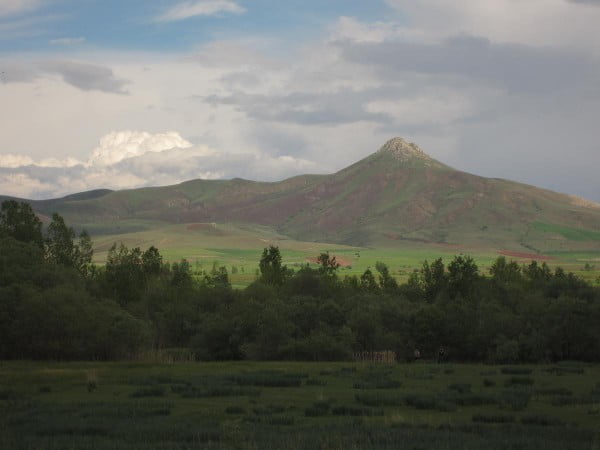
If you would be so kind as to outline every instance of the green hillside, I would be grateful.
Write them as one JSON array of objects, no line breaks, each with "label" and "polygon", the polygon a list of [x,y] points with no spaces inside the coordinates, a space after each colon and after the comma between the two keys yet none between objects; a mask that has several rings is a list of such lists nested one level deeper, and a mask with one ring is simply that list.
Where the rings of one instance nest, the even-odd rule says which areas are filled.
[{"label": "green hillside", "polygon": [[414,144],[395,138],[366,158],[332,175],[305,175],[271,183],[242,180],[194,180],[172,186],[115,191],[101,190],[69,196],[61,199],[30,202],[42,216],[57,211],[76,227],[85,227],[95,236],[148,231],[174,224],[211,223],[266,227],[272,233],[303,241],[316,241],[364,247],[398,248],[419,244],[453,247],[461,246],[537,253],[579,251],[600,251],[600,205],[570,196],[507,180],[484,178],[456,170],[431,158]]}]

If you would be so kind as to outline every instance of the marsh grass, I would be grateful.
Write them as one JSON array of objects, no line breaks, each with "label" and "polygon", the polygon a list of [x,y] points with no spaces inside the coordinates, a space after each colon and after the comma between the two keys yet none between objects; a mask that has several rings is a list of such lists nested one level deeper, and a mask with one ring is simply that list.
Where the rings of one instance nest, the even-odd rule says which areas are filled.
[{"label": "marsh grass", "polygon": [[507,375],[529,375],[534,371],[530,368],[524,367],[502,367],[501,369],[501,373]]},{"label": "marsh grass", "polygon": [[[446,373],[443,366],[404,364],[389,367],[327,363],[254,363],[244,362],[195,364],[100,363],[4,363],[0,372],[0,449],[154,449],[171,450],[193,448],[217,450],[326,449],[390,450],[399,448],[487,450],[491,448],[573,450],[592,447],[599,414],[600,370],[586,364],[584,377],[554,379],[545,367],[537,367],[528,375],[521,374],[498,377],[498,384],[485,387],[483,371],[500,375],[501,367],[493,370],[480,365],[456,365],[453,373]],[[356,383],[376,383],[384,380],[402,380],[401,387],[354,389]],[[97,370],[102,382],[92,394],[86,394],[87,374],[91,370]],[[517,383],[506,388],[503,382],[511,377],[534,379],[534,385]],[[132,392],[163,392],[163,396],[145,395],[133,398]],[[325,380],[327,385],[311,384],[311,379]],[[559,397],[561,404],[553,405],[553,400]],[[51,385],[51,392],[40,392]]]},{"label": "marsh grass", "polygon": [[472,416],[472,421],[480,423],[511,423],[515,422],[515,415],[499,414],[485,414],[479,413]]}]

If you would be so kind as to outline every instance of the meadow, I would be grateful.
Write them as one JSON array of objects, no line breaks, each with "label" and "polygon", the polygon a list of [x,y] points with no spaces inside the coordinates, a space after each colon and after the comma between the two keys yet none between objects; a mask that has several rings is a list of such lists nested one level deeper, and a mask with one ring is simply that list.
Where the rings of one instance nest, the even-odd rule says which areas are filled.
[{"label": "meadow", "polygon": [[450,449],[598,449],[600,444],[600,366],[573,362],[562,362],[550,365],[504,366],[423,362],[388,364],[359,362],[317,363],[287,362],[163,362],[0,362],[0,449],[103,449],[152,448],[173,449],[196,448],[219,449]]},{"label": "meadow", "polygon": [[[432,261],[441,257],[446,263],[459,253],[467,254],[474,258],[482,274],[487,274],[490,267],[502,251],[493,247],[470,246],[454,246],[413,242],[394,242],[393,246],[368,248],[318,242],[298,241],[276,233],[268,227],[209,223],[211,224],[193,224],[171,225],[150,230],[111,234],[94,235],[95,262],[101,264],[105,263],[108,250],[113,243],[120,242],[131,248],[138,246],[144,250],[152,245],[158,247],[166,262],[177,262],[183,259],[189,261],[194,271],[209,271],[214,267],[225,266],[229,273],[232,286],[243,289],[256,279],[259,261],[263,248],[273,245],[280,247],[284,264],[293,269],[297,269],[313,260],[322,252],[329,252],[345,263],[340,269],[340,275],[360,275],[368,268],[374,270],[376,262],[383,262],[389,267],[392,274],[399,282],[406,282],[413,270],[420,268],[425,260]],[[593,284],[600,284],[600,253],[596,251],[556,251],[540,255],[551,268],[560,266]],[[506,257],[527,265],[532,257]]]}]

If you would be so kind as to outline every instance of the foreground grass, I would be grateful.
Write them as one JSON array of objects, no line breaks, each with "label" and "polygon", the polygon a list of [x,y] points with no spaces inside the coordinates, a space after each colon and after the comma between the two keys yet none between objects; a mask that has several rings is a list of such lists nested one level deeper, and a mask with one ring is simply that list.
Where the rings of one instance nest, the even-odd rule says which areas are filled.
[{"label": "foreground grass", "polygon": [[464,448],[469,449],[511,448],[578,449],[597,448],[600,441],[600,367],[571,363],[548,366],[507,366],[414,364],[380,365],[344,363],[262,363],[248,362],[155,364],[145,363],[52,363],[2,362],[0,366],[0,448],[107,448],[316,449]]}]

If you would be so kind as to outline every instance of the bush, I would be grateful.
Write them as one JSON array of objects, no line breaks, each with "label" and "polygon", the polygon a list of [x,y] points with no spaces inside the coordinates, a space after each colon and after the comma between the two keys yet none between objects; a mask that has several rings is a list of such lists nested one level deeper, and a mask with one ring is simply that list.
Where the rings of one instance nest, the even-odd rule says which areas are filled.
[{"label": "bush", "polygon": [[472,416],[472,422],[485,423],[512,423],[515,421],[515,417],[513,415],[499,414],[476,414]]},{"label": "bush", "polygon": [[560,376],[565,375],[571,375],[573,374],[582,375],[586,372],[585,371],[583,367],[573,367],[560,366],[556,366],[545,370],[554,375]]},{"label": "bush", "polygon": [[471,390],[471,384],[467,384],[453,383],[448,386],[448,389],[456,391],[460,393],[464,393],[472,391]]},{"label": "bush", "polygon": [[139,389],[135,391],[130,396],[134,398],[149,397],[160,397],[164,396],[165,392],[165,386],[152,386],[151,387],[147,387]]},{"label": "bush", "polygon": [[514,340],[502,340],[498,345],[495,352],[494,358],[497,363],[516,363],[519,359],[519,343]]},{"label": "bush", "polygon": [[330,402],[325,400],[319,401],[313,403],[311,407],[305,409],[305,416],[310,417],[317,417],[324,416],[328,415],[330,408]]},{"label": "bush", "polygon": [[372,392],[362,392],[356,394],[355,397],[356,401],[367,406],[401,406],[406,405],[405,396],[399,395],[390,395],[390,393]]},{"label": "bush", "polygon": [[509,387],[514,386],[530,386],[534,384],[534,379],[529,377],[511,377],[505,381],[505,386]]},{"label": "bush", "polygon": [[225,409],[225,413],[234,415],[233,414],[237,415],[241,414],[245,414],[246,412],[244,408],[240,406],[230,406]]},{"label": "bush", "polygon": [[503,391],[500,397],[500,401],[503,406],[511,409],[517,411],[525,409],[528,405],[531,398],[531,391],[524,389],[513,389]]},{"label": "bush", "polygon": [[525,425],[553,426],[558,426],[565,425],[564,422],[557,418],[544,415],[529,415],[521,417],[521,423]]},{"label": "bush", "polygon": [[535,394],[540,395],[549,395],[568,396],[572,396],[573,392],[569,389],[565,388],[544,388],[542,389],[537,389],[535,390]]},{"label": "bush", "polygon": [[483,381],[483,385],[486,387],[492,387],[496,385],[496,381],[488,378],[484,378]]},{"label": "bush", "polygon": [[371,408],[365,408],[346,406],[340,406],[332,409],[332,414],[338,416],[383,416],[383,410],[374,410]]},{"label": "bush", "polygon": [[514,375],[529,375],[532,373],[532,369],[524,367],[505,367],[501,368],[501,374]]}]

